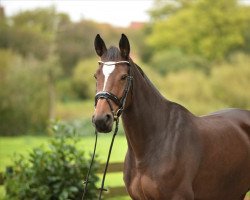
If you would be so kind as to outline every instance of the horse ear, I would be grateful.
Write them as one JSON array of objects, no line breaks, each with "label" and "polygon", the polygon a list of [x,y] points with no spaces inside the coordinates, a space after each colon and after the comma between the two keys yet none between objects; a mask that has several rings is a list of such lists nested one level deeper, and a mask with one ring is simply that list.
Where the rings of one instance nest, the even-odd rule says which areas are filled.
[{"label": "horse ear", "polygon": [[121,37],[119,44],[119,46],[121,54],[122,57],[128,59],[129,57],[130,50],[130,46],[129,41],[125,34],[122,34]]},{"label": "horse ear", "polygon": [[97,55],[101,57],[107,50],[106,46],[103,40],[100,36],[101,35],[97,34],[95,39],[94,44]]}]

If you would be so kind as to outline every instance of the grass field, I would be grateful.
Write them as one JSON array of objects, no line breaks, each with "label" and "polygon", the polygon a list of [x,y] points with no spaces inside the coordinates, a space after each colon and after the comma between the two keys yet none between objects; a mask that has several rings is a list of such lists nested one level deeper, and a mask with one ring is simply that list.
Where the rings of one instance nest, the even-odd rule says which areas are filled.
[{"label": "grass field", "polygon": [[[4,171],[6,167],[12,165],[13,154],[19,154],[28,155],[32,148],[36,147],[40,145],[46,145],[46,144],[50,138],[48,137],[26,136],[22,136],[18,137],[0,137],[0,171]],[[124,159],[127,147],[125,136],[117,135],[114,145],[111,157],[110,162],[122,162]],[[106,161],[107,156],[112,134],[100,134],[98,143],[97,148],[98,159],[102,162]],[[120,186],[124,185],[122,176],[122,173],[114,173],[112,174],[108,174],[106,178],[106,187]],[[85,151],[87,155],[92,152],[93,147],[94,143],[94,136],[86,136],[80,138],[79,144],[79,148],[81,148]],[[0,188],[0,199],[4,199],[4,188],[2,185]],[[119,198],[119,200],[131,199],[127,197]]]}]

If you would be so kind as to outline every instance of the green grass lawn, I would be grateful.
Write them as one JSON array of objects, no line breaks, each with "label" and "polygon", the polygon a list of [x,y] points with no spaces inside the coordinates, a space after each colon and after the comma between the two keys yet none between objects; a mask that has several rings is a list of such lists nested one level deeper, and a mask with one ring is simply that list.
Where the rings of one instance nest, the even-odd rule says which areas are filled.
[{"label": "green grass lawn", "polygon": [[[30,136],[20,136],[18,137],[0,137],[0,171],[4,171],[7,166],[11,166],[13,162],[12,162],[14,154],[22,154],[27,156],[31,150],[35,147],[42,145],[46,145],[50,137]],[[111,156],[110,162],[122,162],[124,159],[127,147],[126,138],[122,135],[117,135],[113,148]],[[99,134],[97,148],[98,159],[102,162],[105,162],[107,157],[109,147],[111,140],[112,134]],[[107,175],[105,184],[107,187],[122,186],[124,185],[122,176],[123,177],[122,173],[113,173]],[[92,151],[94,144],[94,136],[82,136],[78,144],[79,148],[81,148],[85,151],[87,156]],[[3,199],[4,195],[4,188],[2,185],[0,188],[0,199]],[[120,199],[121,200],[130,199],[125,197]]]},{"label": "green grass lawn", "polygon": [[[0,171],[4,171],[6,167],[12,165],[13,157],[16,154],[28,155],[31,150],[35,147],[42,145],[46,145],[50,137],[30,136],[19,136],[17,137],[0,137]],[[124,159],[127,147],[127,145],[125,137],[117,134],[114,144],[110,162],[122,162]],[[107,157],[108,151],[110,145],[112,134],[99,134],[98,139],[97,148],[97,152],[98,158],[101,162],[105,162]],[[93,136],[84,136],[80,138],[78,145],[80,149],[81,148],[85,151],[87,155],[92,152],[94,145],[95,140]]]}]

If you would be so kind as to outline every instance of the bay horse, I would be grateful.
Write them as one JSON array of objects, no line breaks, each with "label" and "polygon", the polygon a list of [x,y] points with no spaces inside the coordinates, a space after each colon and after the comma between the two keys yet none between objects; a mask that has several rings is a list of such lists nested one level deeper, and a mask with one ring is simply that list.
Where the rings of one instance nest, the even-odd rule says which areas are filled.
[{"label": "bay horse", "polygon": [[220,111],[204,116],[199,117],[194,115],[183,106],[165,99],[153,85],[139,66],[134,63],[130,56],[130,45],[126,36],[122,34],[119,44],[119,48],[112,46],[107,49],[103,40],[98,33],[95,39],[94,45],[97,54],[100,58],[98,69],[95,74],[96,82],[96,103],[93,118],[93,123],[97,131],[106,133],[111,131],[114,122],[121,114],[128,147],[124,165],[124,180],[128,194],[135,200],[242,200],[250,187],[250,111],[238,109],[229,109]]}]

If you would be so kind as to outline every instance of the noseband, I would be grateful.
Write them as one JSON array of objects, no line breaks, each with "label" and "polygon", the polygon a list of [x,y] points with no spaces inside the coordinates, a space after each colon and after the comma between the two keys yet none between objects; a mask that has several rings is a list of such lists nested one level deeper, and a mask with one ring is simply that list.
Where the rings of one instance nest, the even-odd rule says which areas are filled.
[{"label": "noseband", "polygon": [[[108,103],[114,118],[114,120],[118,120],[117,119],[121,114],[124,109],[128,93],[132,84],[133,77],[131,76],[130,63],[127,61],[110,62],[106,62],[98,61],[98,63],[103,64],[111,65],[122,64],[128,64],[129,68],[126,86],[123,92],[123,94],[121,98],[119,98],[115,95],[110,92],[105,91],[101,91],[96,94],[95,97],[95,108],[99,99],[106,99]],[[114,102],[118,107],[118,110],[115,112],[111,103],[110,100]]]}]

